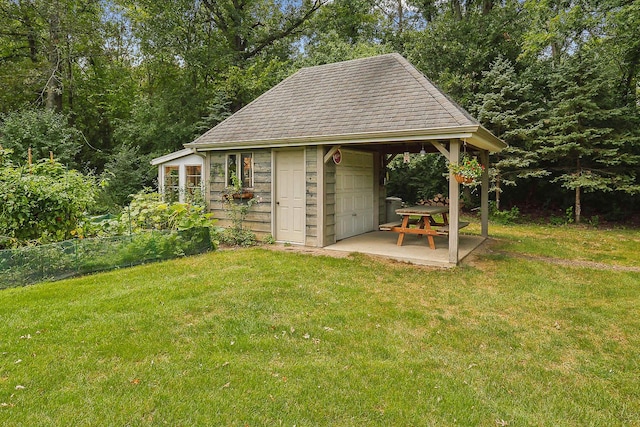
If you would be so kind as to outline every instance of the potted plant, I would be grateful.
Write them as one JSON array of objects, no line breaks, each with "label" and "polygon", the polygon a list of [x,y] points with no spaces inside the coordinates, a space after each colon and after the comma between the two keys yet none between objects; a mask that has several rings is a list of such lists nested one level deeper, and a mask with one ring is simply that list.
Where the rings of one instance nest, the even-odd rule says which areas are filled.
[{"label": "potted plant", "polygon": [[465,184],[472,184],[481,177],[485,167],[479,163],[476,157],[470,157],[465,155],[461,158],[459,163],[449,163],[449,169],[458,183]]}]

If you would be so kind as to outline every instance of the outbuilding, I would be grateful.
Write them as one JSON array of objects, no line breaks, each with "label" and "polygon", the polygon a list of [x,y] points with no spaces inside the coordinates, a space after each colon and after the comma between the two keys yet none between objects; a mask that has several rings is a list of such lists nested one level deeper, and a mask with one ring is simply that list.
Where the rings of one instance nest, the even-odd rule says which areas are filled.
[{"label": "outbuilding", "polygon": [[[209,208],[221,225],[228,224],[222,200],[236,175],[248,196],[258,200],[246,218],[245,226],[260,236],[270,234],[279,242],[316,247],[325,247],[344,239],[374,231],[386,220],[384,179],[387,163],[396,155],[408,152],[438,151],[451,162],[458,162],[462,147],[479,158],[486,167],[490,152],[498,152],[506,146],[399,54],[395,53],[301,69],[192,142],[185,145],[185,149],[156,159],[151,163],[158,165],[160,186],[166,190],[174,182],[199,183]],[[452,178],[449,187],[450,208],[449,220],[453,225],[458,223],[460,185]],[[488,177],[485,172],[481,186],[482,236],[488,236]],[[458,264],[458,228],[449,235],[449,264]],[[201,177],[189,176],[188,166],[199,166]]]}]

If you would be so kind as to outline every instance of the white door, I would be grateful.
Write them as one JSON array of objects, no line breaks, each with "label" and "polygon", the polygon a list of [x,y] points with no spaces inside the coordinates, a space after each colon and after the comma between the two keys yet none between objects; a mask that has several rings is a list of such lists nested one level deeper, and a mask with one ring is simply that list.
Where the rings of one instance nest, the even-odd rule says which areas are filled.
[{"label": "white door", "polygon": [[374,190],[373,153],[341,150],[342,156],[340,164],[336,165],[336,239],[339,240],[374,230]]},{"label": "white door", "polygon": [[279,241],[304,244],[305,231],[306,203],[306,192],[304,162],[304,151],[299,149],[294,151],[282,151],[276,152],[275,159],[276,174],[275,181],[275,238]]}]

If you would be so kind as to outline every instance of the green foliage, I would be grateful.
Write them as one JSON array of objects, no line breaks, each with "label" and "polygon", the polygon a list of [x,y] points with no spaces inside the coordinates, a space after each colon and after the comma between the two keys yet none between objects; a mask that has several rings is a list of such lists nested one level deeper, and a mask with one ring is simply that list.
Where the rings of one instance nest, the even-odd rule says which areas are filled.
[{"label": "green foliage", "polygon": [[273,235],[271,234],[267,234],[262,240],[263,243],[266,244],[271,245],[276,243],[276,241]]},{"label": "green foliage", "polygon": [[131,195],[137,193],[146,187],[151,186],[154,178],[157,178],[157,167],[150,165],[151,156],[141,154],[139,147],[124,145],[123,144],[105,165],[105,170],[101,176],[102,180],[107,183],[102,189],[99,199],[101,205],[98,209],[101,211],[112,211],[128,204],[131,199]]},{"label": "green foliage", "polygon": [[[572,192],[584,194],[585,205],[604,207],[609,199],[624,199],[624,206],[612,208],[614,216],[629,215],[640,205],[638,166],[640,162],[640,116],[638,109],[640,3],[631,1],[604,0],[599,2],[414,0],[328,0],[174,1],[137,0],[107,1],[47,0],[0,1],[0,113],[10,126],[0,132],[0,145],[14,149],[14,162],[25,163],[27,146],[32,144],[36,158],[45,158],[52,149],[58,162],[108,178],[111,185],[101,192],[99,211],[113,211],[130,200],[126,197],[149,183],[145,156],[157,156],[177,149],[239,109],[301,67],[398,51],[510,146],[492,158],[491,177],[496,200],[526,198],[527,203],[542,205],[550,198],[558,208]],[[391,193],[408,200],[428,197],[447,190],[431,188],[420,175],[415,177],[401,167],[390,170]],[[56,118],[45,127],[38,125],[46,114]],[[139,168],[129,156],[140,158]]]},{"label": "green foliage", "polygon": [[70,170],[56,161],[42,160],[30,167],[26,166],[15,167],[9,163],[0,164],[0,198],[3,202],[0,208],[0,235],[4,240],[0,243],[0,247],[14,246],[33,241],[41,243],[64,240],[77,234],[77,229],[86,212],[94,204],[97,188],[96,180],[90,176],[86,176],[74,170]]},{"label": "green foliage", "polygon": [[206,213],[204,206],[200,205],[174,202],[170,203],[163,201],[160,194],[147,189],[133,195],[133,199],[127,208],[123,209],[118,222],[119,229],[123,232],[137,232],[145,230],[183,230],[201,227],[210,227],[214,225],[215,221],[210,213]]},{"label": "green foliage", "polygon": [[77,165],[75,157],[81,148],[82,142],[82,135],[77,129],[69,125],[65,116],[48,109],[32,109],[8,113],[0,117],[0,146],[13,150],[12,162],[19,164],[27,164],[28,151],[31,147],[33,159],[42,159],[49,158],[51,151],[57,161],[69,167],[73,167]]},{"label": "green foliage", "polygon": [[496,223],[506,225],[517,223],[520,218],[520,211],[518,207],[514,206],[508,210],[500,210],[496,207],[496,203],[493,201],[489,201],[489,215],[491,220]]},{"label": "green foliage", "polygon": [[257,242],[255,234],[249,230],[243,229],[243,224],[247,214],[254,205],[258,203],[257,199],[253,197],[245,201],[241,198],[235,200],[234,195],[242,194],[243,190],[241,183],[237,175],[231,175],[232,185],[227,189],[227,193],[223,197],[223,201],[224,209],[232,224],[231,227],[223,231],[220,236],[220,241],[225,244],[241,246],[252,246]]},{"label": "green foliage", "polygon": [[463,155],[458,163],[448,163],[448,169],[452,174],[461,176],[475,181],[476,180],[480,179],[484,170],[484,166],[482,166],[476,157],[472,157],[468,155]]},{"label": "green foliage", "polygon": [[442,194],[447,192],[448,182],[446,178],[447,167],[445,158],[439,154],[427,154],[424,156],[412,156],[410,161],[407,165],[403,162],[403,158],[399,156],[392,160],[389,167],[387,186],[387,195],[390,196],[400,197],[405,203],[412,204],[421,199],[427,200],[437,194]]}]

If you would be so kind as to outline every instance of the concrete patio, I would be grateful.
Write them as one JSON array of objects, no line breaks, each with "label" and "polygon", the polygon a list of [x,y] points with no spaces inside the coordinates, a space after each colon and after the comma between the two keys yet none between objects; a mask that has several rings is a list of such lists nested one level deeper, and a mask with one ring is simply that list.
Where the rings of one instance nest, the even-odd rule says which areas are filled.
[{"label": "concrete patio", "polygon": [[[323,248],[330,251],[354,252],[383,257],[413,264],[440,267],[453,267],[449,260],[448,236],[434,236],[436,249],[431,251],[425,238],[412,235],[406,235],[402,246],[396,246],[398,234],[393,232],[385,231],[375,231],[341,240],[334,244]],[[459,259],[462,260],[485,241],[484,237],[460,234],[459,239]]]}]

